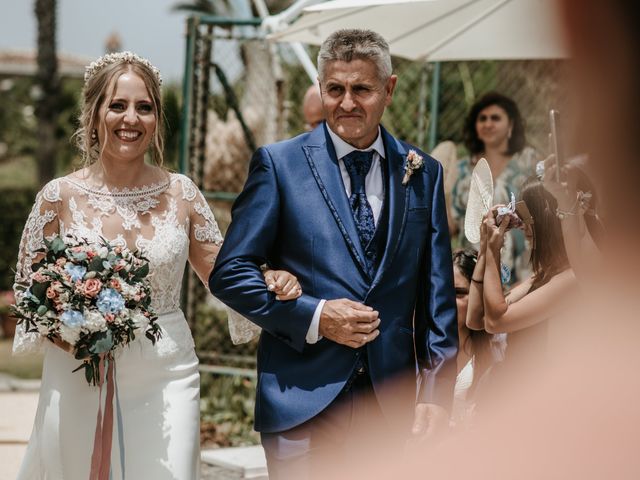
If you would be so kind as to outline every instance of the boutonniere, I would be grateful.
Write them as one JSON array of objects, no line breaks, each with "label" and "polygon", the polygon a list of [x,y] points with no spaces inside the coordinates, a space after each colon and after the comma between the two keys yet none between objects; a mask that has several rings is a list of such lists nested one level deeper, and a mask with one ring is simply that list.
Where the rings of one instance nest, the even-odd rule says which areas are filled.
[{"label": "boutonniere", "polygon": [[406,186],[409,182],[410,178],[414,172],[422,168],[424,164],[423,157],[416,152],[416,151],[412,149],[408,151],[405,167],[405,173],[402,181],[402,185]]}]

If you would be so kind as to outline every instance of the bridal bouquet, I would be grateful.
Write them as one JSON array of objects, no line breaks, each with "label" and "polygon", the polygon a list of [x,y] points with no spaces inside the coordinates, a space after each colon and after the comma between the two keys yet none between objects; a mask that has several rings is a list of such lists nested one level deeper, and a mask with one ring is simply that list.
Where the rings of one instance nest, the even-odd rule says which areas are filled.
[{"label": "bridal bouquet", "polygon": [[102,369],[101,360],[106,357],[111,360],[113,350],[132,342],[138,333],[143,333],[154,345],[161,335],[161,329],[150,306],[149,263],[141,254],[119,246],[113,246],[104,239],[94,244],[70,235],[63,238],[57,237],[45,241],[45,247],[37,252],[43,254],[43,258],[32,266],[33,271],[27,284],[16,287],[21,293],[13,310],[20,322],[24,322],[27,332],[36,332],[52,340],[61,339],[75,347],[75,358],[85,361],[74,372],[83,368],[88,383],[95,385],[102,383]]}]

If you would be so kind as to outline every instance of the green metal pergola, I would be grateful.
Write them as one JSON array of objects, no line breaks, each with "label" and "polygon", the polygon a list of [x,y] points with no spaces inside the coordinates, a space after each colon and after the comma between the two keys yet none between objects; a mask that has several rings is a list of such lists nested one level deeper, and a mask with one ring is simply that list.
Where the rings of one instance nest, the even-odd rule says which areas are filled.
[{"label": "green metal pergola", "polygon": [[[211,60],[214,27],[230,28],[247,26],[258,27],[263,23],[260,18],[241,19],[203,15],[188,17],[185,48],[185,62],[183,84],[183,98],[180,143],[179,148],[179,167],[181,172],[189,175],[202,189],[202,170],[205,159],[205,140],[207,128],[206,120],[209,95],[209,81],[212,69],[225,87],[224,75]],[[431,88],[429,94],[421,95],[420,101],[426,104],[427,97],[429,97],[429,118],[427,146],[430,152],[436,145],[438,128],[440,85],[440,61],[431,64]],[[203,192],[207,198],[218,200],[233,201],[237,194],[229,192]],[[236,111],[243,127],[247,143],[253,147],[251,133],[244,123],[240,112]]]}]

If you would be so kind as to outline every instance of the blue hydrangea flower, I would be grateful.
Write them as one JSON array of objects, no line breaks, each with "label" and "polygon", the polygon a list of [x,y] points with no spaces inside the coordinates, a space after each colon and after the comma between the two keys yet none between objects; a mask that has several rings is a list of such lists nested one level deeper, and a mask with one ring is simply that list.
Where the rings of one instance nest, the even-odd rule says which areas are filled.
[{"label": "blue hydrangea flower", "polygon": [[98,298],[96,304],[98,309],[102,314],[111,313],[118,313],[125,308],[125,303],[123,297],[115,290],[110,288],[105,288],[99,293]]},{"label": "blue hydrangea flower", "polygon": [[67,310],[61,315],[60,319],[62,323],[71,328],[83,326],[86,320],[83,315],[80,311],[72,310]]},{"label": "blue hydrangea flower", "polygon": [[70,263],[66,263],[64,270],[70,275],[72,281],[74,282],[82,280],[87,271],[86,267],[79,265],[74,265]]},{"label": "blue hydrangea flower", "polygon": [[24,297],[33,301],[35,301],[39,303],[39,299],[31,292],[31,288],[29,287],[24,293]]}]

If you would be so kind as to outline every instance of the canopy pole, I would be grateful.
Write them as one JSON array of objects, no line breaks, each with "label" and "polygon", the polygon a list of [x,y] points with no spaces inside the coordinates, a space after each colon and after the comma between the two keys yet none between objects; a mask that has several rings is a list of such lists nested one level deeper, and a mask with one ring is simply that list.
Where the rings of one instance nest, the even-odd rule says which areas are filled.
[{"label": "canopy pole", "polygon": [[186,41],[185,64],[183,82],[181,124],[179,143],[179,172],[186,174],[188,170],[188,163],[191,159],[189,154],[190,148],[192,101],[195,44],[197,31],[196,17],[188,17],[186,27]]},{"label": "canopy pole", "polygon": [[427,105],[428,89],[427,85],[429,78],[428,78],[430,67],[429,63],[423,62],[421,67],[418,112],[418,126],[417,143],[415,144],[421,148],[425,148],[425,138],[427,135],[428,126],[427,111]]},{"label": "canopy pole", "polygon": [[439,110],[440,83],[441,71],[441,66],[440,62],[433,62],[433,72],[431,92],[430,105],[429,130],[429,137],[428,148],[430,153],[435,148],[437,139],[437,134]]}]

